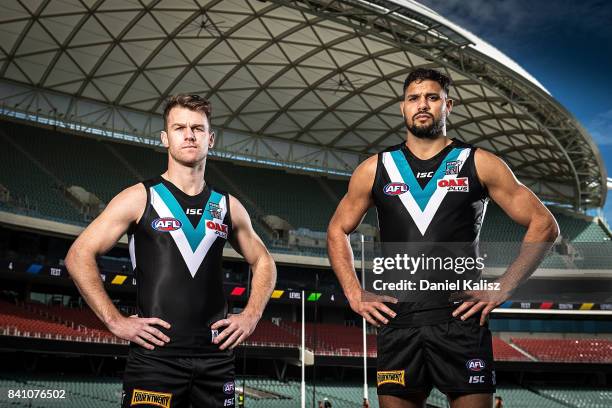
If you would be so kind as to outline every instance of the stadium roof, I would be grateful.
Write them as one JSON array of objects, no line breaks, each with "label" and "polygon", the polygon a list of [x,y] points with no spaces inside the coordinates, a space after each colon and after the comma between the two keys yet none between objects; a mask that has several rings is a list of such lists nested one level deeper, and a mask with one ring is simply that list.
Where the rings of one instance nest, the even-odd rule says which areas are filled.
[{"label": "stadium roof", "polygon": [[218,134],[216,151],[218,155],[347,174],[366,156],[405,139],[405,130],[398,108],[404,77],[415,67],[432,67],[446,71],[456,82],[450,94],[457,102],[450,119],[450,135],[491,150],[508,162],[520,179],[544,199],[579,209],[603,206],[606,195],[606,173],[598,149],[582,126],[532,77],[517,64],[490,45],[427,8],[413,1],[155,0],[17,0],[4,2],[0,25],[0,101],[3,115],[63,126],[74,130],[156,144],[162,124],[160,113],[166,96],[181,92],[202,93],[213,102],[213,124]]}]

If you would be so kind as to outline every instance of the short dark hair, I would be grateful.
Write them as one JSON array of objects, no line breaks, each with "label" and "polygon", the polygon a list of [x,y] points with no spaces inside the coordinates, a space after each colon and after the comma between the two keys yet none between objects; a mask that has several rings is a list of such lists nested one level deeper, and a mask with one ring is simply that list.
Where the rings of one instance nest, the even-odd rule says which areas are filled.
[{"label": "short dark hair", "polygon": [[176,107],[182,107],[193,111],[200,112],[205,114],[210,126],[211,116],[211,105],[208,100],[198,95],[192,94],[178,94],[170,97],[167,101],[163,112],[164,122],[164,129],[167,129],[167,122],[170,111]]},{"label": "short dark hair", "polygon": [[452,83],[451,78],[434,69],[418,68],[410,73],[406,78],[404,82],[403,91],[403,95],[405,95],[406,90],[412,82],[420,82],[424,80],[431,80],[439,83],[448,97],[449,92],[449,88]]}]

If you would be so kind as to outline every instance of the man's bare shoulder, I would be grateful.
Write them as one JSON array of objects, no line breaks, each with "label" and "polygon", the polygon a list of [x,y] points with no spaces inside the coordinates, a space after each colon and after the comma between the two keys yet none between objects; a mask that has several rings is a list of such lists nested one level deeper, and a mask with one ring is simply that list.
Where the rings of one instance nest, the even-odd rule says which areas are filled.
[{"label": "man's bare shoulder", "polygon": [[120,201],[126,201],[130,200],[141,201],[146,200],[147,195],[145,187],[143,183],[138,183],[124,189],[113,198],[113,201],[117,200]]},{"label": "man's bare shoulder", "polygon": [[142,214],[146,205],[147,195],[145,187],[143,183],[138,183],[126,188],[116,195],[109,203],[104,212],[122,213],[124,219],[138,220]]},{"label": "man's bare shoulder", "polygon": [[375,176],[378,159],[378,155],[376,154],[369,157],[359,164],[353,173],[353,177],[357,176],[358,177],[368,178],[371,177],[373,178]]},{"label": "man's bare shoulder", "polygon": [[501,160],[498,156],[491,152],[482,148],[479,148],[475,150],[474,156],[476,161],[481,163],[488,164],[493,161],[496,162],[502,161]]}]

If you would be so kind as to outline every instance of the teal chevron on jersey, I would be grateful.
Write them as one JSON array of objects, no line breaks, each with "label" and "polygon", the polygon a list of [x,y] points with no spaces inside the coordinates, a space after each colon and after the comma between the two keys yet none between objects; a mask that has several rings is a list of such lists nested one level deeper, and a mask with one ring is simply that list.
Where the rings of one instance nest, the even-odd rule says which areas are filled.
[{"label": "teal chevron on jersey", "polygon": [[459,155],[465,149],[453,148],[442,161],[433,176],[428,182],[424,188],[421,188],[406,158],[401,150],[397,150],[389,152],[403,180],[409,186],[408,194],[412,196],[421,210],[424,211],[433,194],[437,188],[437,181],[445,176],[445,171],[448,162],[456,161]]},{"label": "teal chevron on jersey", "polygon": [[[180,221],[182,225],[182,229],[192,250],[195,251],[206,234],[206,221],[213,219],[212,214],[208,211],[203,211],[203,214],[197,226],[194,228],[192,224],[186,215],[183,209],[174,196],[164,184],[160,183],[152,187],[169,209],[173,217]],[[206,209],[209,203],[219,204],[223,196],[219,193],[212,190],[210,196],[203,208]]]}]

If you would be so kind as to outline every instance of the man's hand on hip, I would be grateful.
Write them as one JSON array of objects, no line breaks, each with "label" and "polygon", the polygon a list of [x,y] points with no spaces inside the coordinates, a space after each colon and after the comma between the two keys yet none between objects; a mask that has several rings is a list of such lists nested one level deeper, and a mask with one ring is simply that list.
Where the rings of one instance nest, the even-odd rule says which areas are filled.
[{"label": "man's hand on hip", "polygon": [[108,329],[116,336],[122,339],[130,341],[152,351],[156,346],[163,346],[171,340],[153,325],[157,325],[169,329],[172,325],[158,318],[141,318],[133,315],[129,317],[122,316],[108,323]]},{"label": "man's hand on hip", "polygon": [[225,328],[212,342],[216,344],[220,344],[220,350],[233,349],[250,336],[255,329],[260,317],[256,316],[242,312],[239,314],[228,314],[227,318],[219,320],[212,325],[210,329],[217,330]]},{"label": "man's hand on hip", "polygon": [[395,298],[390,296],[381,296],[361,289],[358,293],[357,290],[354,294],[347,296],[352,310],[365,318],[367,322],[377,327],[378,327],[382,324],[388,324],[388,319],[381,313],[383,313],[393,319],[397,314],[389,308],[384,302],[392,303],[396,303],[399,301]]}]

